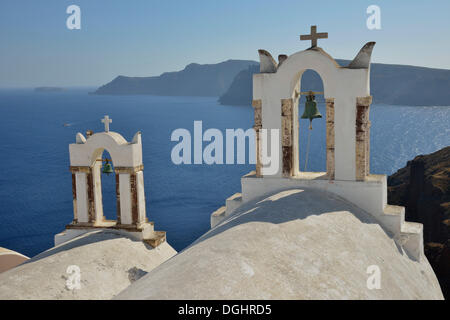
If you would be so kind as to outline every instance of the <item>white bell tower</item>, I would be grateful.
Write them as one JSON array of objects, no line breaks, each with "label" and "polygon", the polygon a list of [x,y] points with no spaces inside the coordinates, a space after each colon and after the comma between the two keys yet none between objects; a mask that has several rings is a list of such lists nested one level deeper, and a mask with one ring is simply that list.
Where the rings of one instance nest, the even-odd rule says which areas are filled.
[{"label": "white bell tower", "polygon": [[[317,40],[328,38],[328,33],[317,33],[317,26],[311,26],[311,34],[301,36],[299,40],[311,40],[311,48],[288,55],[280,54],[278,64],[267,50],[259,50],[260,64],[260,73],[253,74],[253,90],[254,126],[256,141],[256,169],[241,178],[242,191],[228,198],[225,205],[211,214],[211,227],[217,225],[242,204],[273,192],[290,188],[309,188],[329,192],[341,197],[369,213],[378,221],[380,225],[394,235],[394,239],[415,259],[419,260],[423,255],[423,233],[421,224],[405,221],[405,208],[387,204],[387,182],[386,175],[370,174],[370,131],[371,123],[369,119],[370,107],[372,100],[370,93],[370,59],[375,42],[369,42],[364,45],[354,59],[346,66],[341,66],[327,53],[317,45]],[[323,83],[326,106],[326,172],[303,172],[299,167],[299,99],[302,77],[305,70],[313,70],[318,73]],[[263,160],[265,150],[270,150],[278,155],[278,166],[274,172],[270,168],[272,164],[265,164]],[[273,141],[264,134],[270,130],[280,133]]]},{"label": "white bell tower", "polygon": [[[166,240],[166,234],[162,231],[154,231],[154,224],[148,221],[146,214],[143,169],[141,132],[136,133],[131,142],[127,142],[123,136],[118,133],[109,131],[109,126],[112,121],[107,114],[102,120],[106,131],[90,135],[87,139],[79,132],[76,136],[76,143],[69,145],[70,157],[70,170],[72,174],[72,184],[74,219],[71,224],[67,225],[65,231],[55,236],[55,245],[65,242],[79,235],[92,230],[102,228],[116,230],[138,240],[142,240],[155,247]],[[116,180],[116,194],[117,220],[106,220],[103,213],[101,173],[102,163],[102,155],[105,149],[110,154]]]}]

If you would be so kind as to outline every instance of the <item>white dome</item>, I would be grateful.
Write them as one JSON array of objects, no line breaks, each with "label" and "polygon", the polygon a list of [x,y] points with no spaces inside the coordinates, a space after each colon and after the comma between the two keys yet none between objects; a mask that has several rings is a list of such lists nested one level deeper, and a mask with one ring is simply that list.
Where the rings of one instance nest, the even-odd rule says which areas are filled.
[{"label": "white dome", "polygon": [[[140,241],[134,241],[113,230],[101,230],[88,233],[46,251],[34,257],[23,264],[15,268],[0,274],[0,300],[7,299],[110,299],[137,279],[177,253],[166,241],[154,249]],[[66,281],[73,275],[72,270],[68,273],[67,268],[74,265],[78,266],[80,273],[80,289],[71,289],[67,287]]]},{"label": "white dome", "polygon": [[[333,194],[305,189],[292,189],[277,193],[262,200],[245,203],[224,221],[200,238],[190,247],[159,266],[118,295],[118,299],[443,299],[437,279],[425,257],[419,262],[409,257],[369,214]],[[367,279],[372,275],[367,273],[368,266],[377,265],[381,273],[381,289],[367,289]]]}]

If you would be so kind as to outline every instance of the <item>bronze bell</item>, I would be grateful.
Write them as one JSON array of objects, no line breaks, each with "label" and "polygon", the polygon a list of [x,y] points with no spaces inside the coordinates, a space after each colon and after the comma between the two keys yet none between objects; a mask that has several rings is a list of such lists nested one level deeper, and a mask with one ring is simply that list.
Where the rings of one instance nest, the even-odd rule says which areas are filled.
[{"label": "bronze bell", "polygon": [[113,173],[113,170],[111,164],[109,163],[109,159],[104,159],[105,163],[105,166],[103,167],[102,172],[107,174],[108,176],[111,173]]},{"label": "bronze bell", "polygon": [[311,131],[312,127],[312,120],[316,118],[322,118],[322,116],[319,111],[317,106],[317,102],[315,101],[315,97],[311,91],[310,91],[308,95],[306,96],[305,109],[303,115],[300,117],[303,119],[309,119],[310,121],[310,126],[309,128]]}]

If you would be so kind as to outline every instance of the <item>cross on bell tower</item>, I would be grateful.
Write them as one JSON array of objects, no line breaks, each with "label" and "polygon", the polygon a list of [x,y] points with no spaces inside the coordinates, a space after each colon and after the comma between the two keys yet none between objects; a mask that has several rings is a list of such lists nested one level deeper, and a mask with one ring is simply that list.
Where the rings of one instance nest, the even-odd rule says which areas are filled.
[{"label": "cross on bell tower", "polygon": [[307,35],[300,35],[300,40],[311,40],[311,48],[313,48],[317,47],[317,39],[324,39],[328,38],[328,33],[325,32],[321,33],[317,33],[317,26],[313,25],[315,26],[311,26],[311,34]]},{"label": "cross on bell tower", "polygon": [[106,116],[101,120],[102,122],[103,124],[104,122],[105,128],[105,132],[109,132],[109,124],[112,123],[112,119],[110,119],[108,115],[104,115]]}]

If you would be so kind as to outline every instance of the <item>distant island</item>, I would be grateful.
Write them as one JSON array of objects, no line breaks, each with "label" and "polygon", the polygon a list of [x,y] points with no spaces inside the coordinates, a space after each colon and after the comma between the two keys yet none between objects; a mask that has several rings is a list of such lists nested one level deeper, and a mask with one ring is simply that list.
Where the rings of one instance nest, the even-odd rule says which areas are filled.
[{"label": "distant island", "polygon": [[227,60],[227,61],[215,64],[202,64],[192,63],[186,66],[183,70],[176,72],[168,72],[164,73],[159,76],[149,77],[135,77],[119,76],[110,82],[97,89],[94,94],[120,95],[137,94],[141,94],[171,96],[219,96],[223,94],[227,91],[237,74],[248,66],[258,64],[257,62],[248,60]]},{"label": "distant island", "polygon": [[67,89],[60,87],[51,87],[45,86],[47,87],[37,87],[33,90],[36,92],[59,92],[64,91]]},{"label": "distant island", "polygon": [[[119,76],[110,82],[97,89],[93,94],[119,95],[140,94],[170,96],[219,96],[219,102],[224,105],[251,105],[252,95],[252,75],[259,72],[259,63],[251,60],[227,60],[227,61],[215,64],[199,64],[193,63],[188,65],[181,71],[164,73],[159,76],[149,77],[135,77]],[[450,106],[450,70],[403,65],[371,63],[371,94],[374,99],[374,103],[397,105],[424,106]],[[302,90],[322,91],[323,86],[320,78],[317,73],[306,71],[302,79]],[[338,59],[337,63],[345,67],[350,61]]]}]

